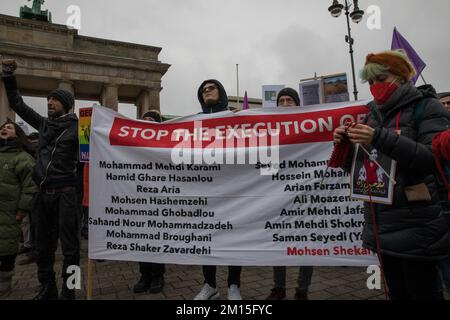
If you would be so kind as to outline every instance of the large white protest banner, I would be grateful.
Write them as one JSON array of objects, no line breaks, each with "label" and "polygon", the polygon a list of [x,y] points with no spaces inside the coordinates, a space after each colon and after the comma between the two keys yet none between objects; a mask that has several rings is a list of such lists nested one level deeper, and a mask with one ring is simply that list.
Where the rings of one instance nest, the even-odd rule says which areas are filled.
[{"label": "large white protest banner", "polygon": [[237,113],[225,112],[207,115],[202,114],[178,119],[160,124],[128,119],[113,111],[102,107],[94,107],[91,133],[90,174],[89,256],[93,259],[208,265],[291,265],[364,266],[378,263],[372,253],[362,247],[361,237],[364,210],[361,202],[350,199],[349,174],[341,170],[326,169],[332,146],[332,133],[338,125],[362,120],[367,109],[360,103],[321,107],[287,108],[248,110]]}]

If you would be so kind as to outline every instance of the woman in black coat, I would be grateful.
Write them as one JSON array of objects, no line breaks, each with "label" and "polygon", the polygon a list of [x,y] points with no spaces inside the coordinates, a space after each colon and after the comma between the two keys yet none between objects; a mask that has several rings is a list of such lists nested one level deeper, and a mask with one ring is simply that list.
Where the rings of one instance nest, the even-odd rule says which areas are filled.
[{"label": "woman in black coat", "polygon": [[390,299],[443,299],[441,282],[437,268],[438,259],[446,255],[448,251],[448,227],[439,202],[435,174],[436,170],[431,146],[433,137],[438,133],[449,128],[450,118],[430,88],[418,89],[410,81],[416,73],[406,54],[400,51],[388,51],[380,53],[368,55],[361,79],[369,83],[374,100],[368,104],[368,114],[363,124],[358,124],[349,128],[343,126],[336,129],[334,133],[334,143],[345,143],[360,144],[369,150],[374,148],[381,154],[396,162],[395,182],[391,204],[365,203],[365,224],[363,232],[363,246],[378,253],[388,287]]}]

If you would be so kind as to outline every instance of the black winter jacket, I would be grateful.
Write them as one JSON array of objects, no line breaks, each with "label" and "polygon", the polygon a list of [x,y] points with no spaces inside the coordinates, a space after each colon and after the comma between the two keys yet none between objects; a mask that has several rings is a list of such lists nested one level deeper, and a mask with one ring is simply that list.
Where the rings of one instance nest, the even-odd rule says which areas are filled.
[{"label": "black winter jacket", "polygon": [[36,165],[34,170],[33,179],[40,189],[47,188],[57,188],[69,186],[75,186],[77,173],[78,151],[78,117],[74,114],[67,114],[56,119],[48,119],[43,117],[31,108],[25,104],[18,92],[17,87],[16,80],[14,75],[2,76],[7,93],[10,106],[18,115],[34,128],[39,131],[39,141],[36,156]]},{"label": "black winter jacket", "polygon": [[[368,106],[370,110],[366,120],[367,124],[376,129],[372,145],[380,152],[397,161],[396,180],[392,205],[374,204],[375,213],[378,229],[381,251],[382,253],[402,258],[406,258],[426,260],[445,255],[448,250],[448,227],[439,202],[435,174],[436,170],[431,147],[432,139],[436,134],[449,128],[450,122],[450,115],[434,97],[434,93],[418,89],[408,83],[400,87],[384,106],[377,106],[372,101]],[[363,232],[363,243],[365,247],[375,251],[376,247],[374,232],[374,227],[369,204],[365,204],[365,226]],[[431,196],[432,201],[408,201],[405,194],[405,187],[420,184],[425,183]],[[422,99],[424,104],[423,113],[419,116],[414,113],[414,109]],[[399,127],[401,131],[400,135],[394,132],[399,113],[400,117]]]}]

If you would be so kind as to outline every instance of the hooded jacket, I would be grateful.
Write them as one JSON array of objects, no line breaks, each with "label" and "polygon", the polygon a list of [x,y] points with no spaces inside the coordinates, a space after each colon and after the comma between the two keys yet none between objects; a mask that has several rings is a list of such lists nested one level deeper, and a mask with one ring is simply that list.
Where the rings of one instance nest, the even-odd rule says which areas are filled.
[{"label": "hooded jacket", "polygon": [[[198,90],[198,99],[202,108],[202,113],[204,114],[215,113],[229,110],[228,105],[228,98],[225,90],[222,84],[218,81],[214,79],[209,79],[211,80],[205,80],[200,86]],[[207,83],[213,83],[218,87],[219,91],[219,101],[217,104],[213,105],[206,105],[203,100],[202,90],[204,86]]]},{"label": "hooded jacket", "polygon": [[55,119],[44,118],[31,108],[25,104],[23,100],[18,93],[15,75],[2,76],[7,93],[10,106],[18,115],[34,128],[39,131],[39,140],[36,155],[36,165],[34,170],[33,179],[40,189],[51,188],[57,188],[76,185],[77,177],[78,147],[78,117],[73,113],[67,114]]},{"label": "hooded jacket", "polygon": [[19,243],[19,238],[21,233],[20,224],[16,220],[16,215],[19,211],[25,213],[29,213],[31,209],[32,197],[37,190],[36,186],[32,179],[32,175],[34,164],[34,159],[26,152],[20,149],[16,140],[8,140],[0,139],[0,235],[0,256],[12,255],[18,253]]},{"label": "hooded jacket", "polygon": [[[445,255],[448,250],[448,227],[440,205],[435,174],[436,170],[431,146],[433,137],[438,133],[449,128],[450,122],[449,115],[435,97],[434,89],[427,87],[416,88],[408,82],[396,90],[385,105],[378,106],[373,102],[369,103],[369,113],[365,121],[368,125],[375,129],[372,145],[381,153],[397,161],[394,192],[392,205],[373,204],[376,219],[378,226],[378,236],[382,253],[396,257],[426,260]],[[376,250],[373,220],[370,204],[366,203],[365,208],[365,225],[363,231],[363,245],[372,250]],[[431,196],[431,201],[408,201],[405,192],[405,187],[421,184],[425,184]],[[423,113],[419,119],[413,110],[420,102],[424,104]],[[400,136],[395,131],[398,118],[399,122]]]}]

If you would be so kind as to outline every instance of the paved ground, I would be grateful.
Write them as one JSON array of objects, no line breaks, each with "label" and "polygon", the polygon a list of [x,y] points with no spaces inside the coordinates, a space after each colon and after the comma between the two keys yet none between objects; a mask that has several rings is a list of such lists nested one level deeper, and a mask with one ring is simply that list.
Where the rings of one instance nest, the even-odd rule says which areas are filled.
[{"label": "paved ground", "polygon": [[[131,262],[123,262],[107,261],[102,263],[94,262],[94,279],[93,300],[112,300],[116,299],[127,300],[159,300],[163,299],[178,300],[190,300],[197,294],[201,287],[203,279],[200,266],[188,266],[168,265],[166,269],[164,292],[157,294],[134,294],[131,289],[139,277],[138,264]],[[310,293],[310,300],[384,300],[384,293],[380,290],[371,291],[366,288],[367,275],[364,268],[346,267],[317,267],[314,271]],[[244,267],[241,276],[241,294],[245,300],[262,300],[268,295],[273,284],[272,279],[272,267]],[[36,276],[36,264],[24,266],[17,266],[15,276],[13,280],[13,293],[6,299],[23,300],[31,299],[38,291],[38,282]],[[290,267],[287,273],[288,298],[293,299],[295,291],[297,272],[298,268]],[[226,289],[227,267],[219,267],[217,274],[218,286],[221,293],[221,298],[226,299]],[[83,276],[86,274],[87,264],[87,242],[83,240],[82,265]],[[82,290],[77,293],[77,299],[86,299],[86,287],[84,282]],[[61,255],[57,255],[56,270],[60,273],[62,259]]]}]

